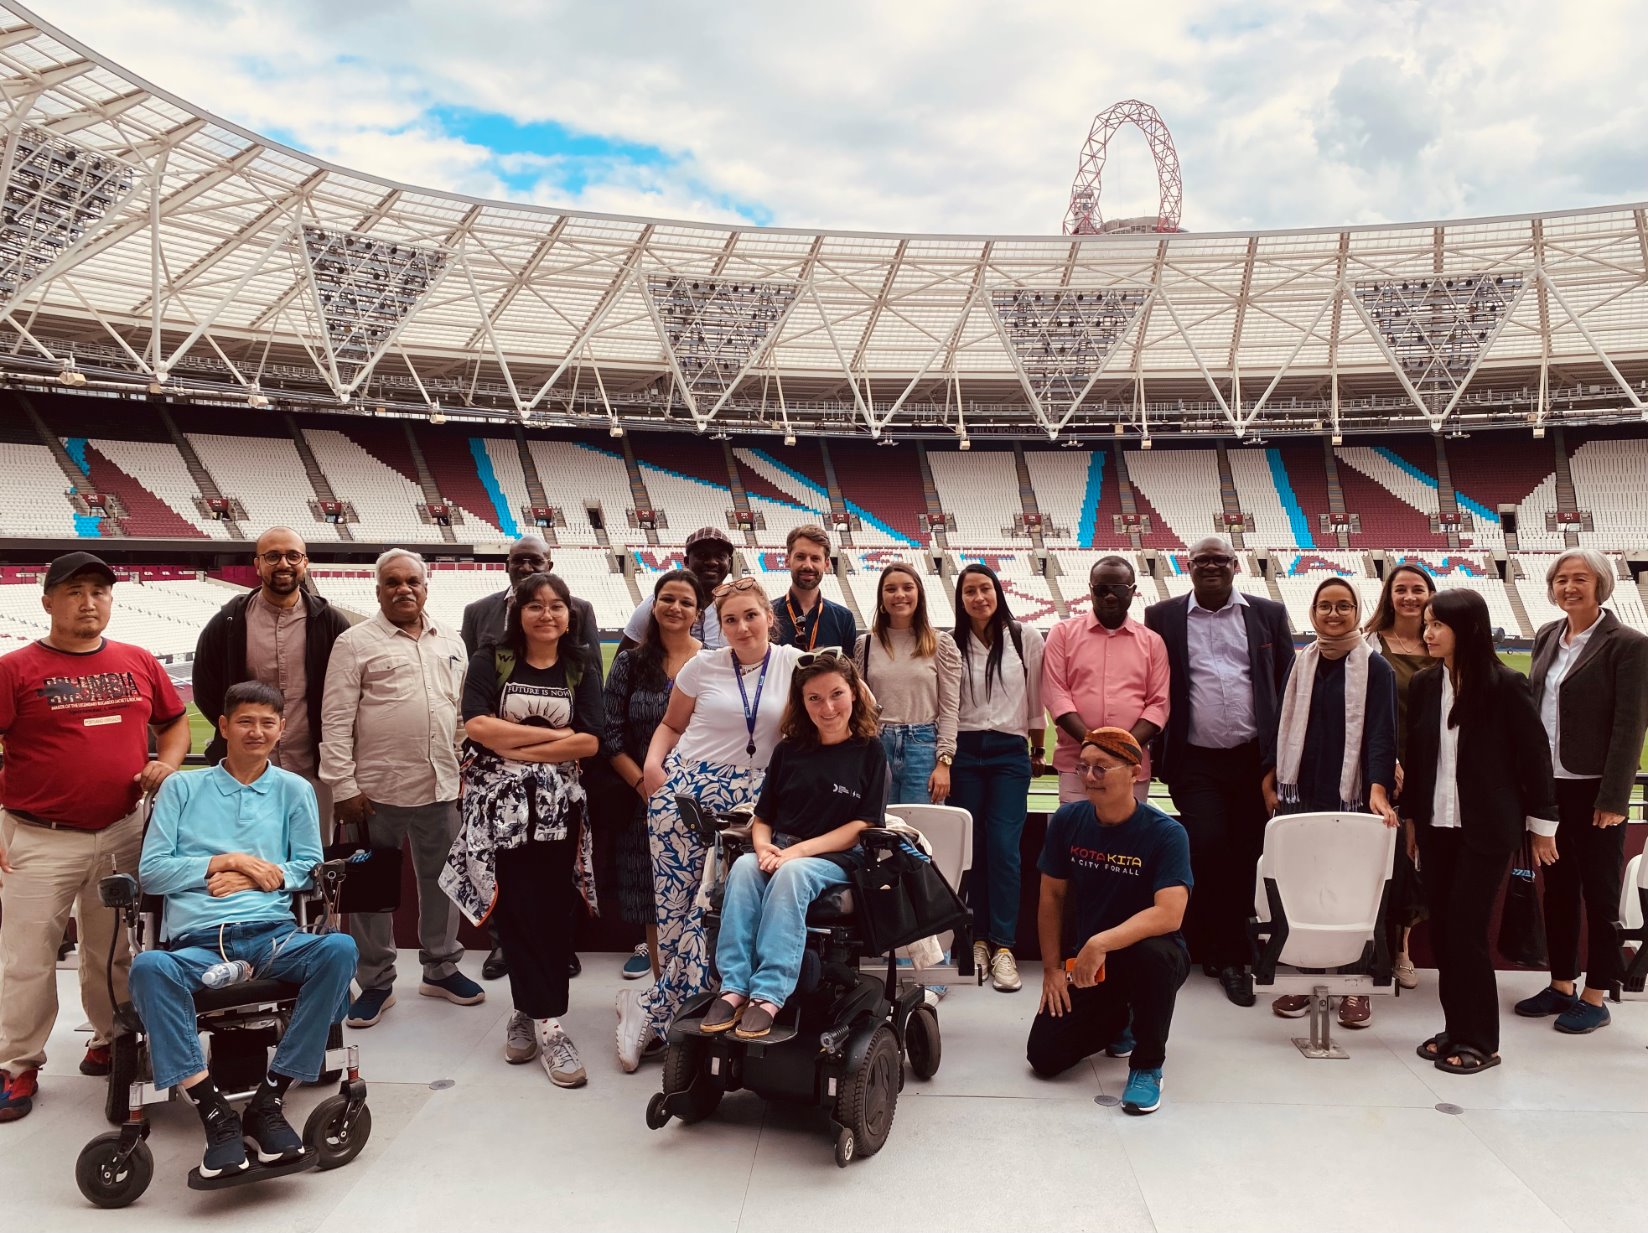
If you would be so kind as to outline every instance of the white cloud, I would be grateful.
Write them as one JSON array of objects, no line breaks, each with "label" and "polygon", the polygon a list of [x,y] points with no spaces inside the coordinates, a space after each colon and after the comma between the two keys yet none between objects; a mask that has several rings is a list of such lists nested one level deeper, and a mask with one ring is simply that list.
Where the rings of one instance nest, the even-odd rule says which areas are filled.
[{"label": "white cloud", "polygon": [[[779,225],[954,232],[1057,231],[1081,145],[1094,112],[1126,96],[1155,103],[1174,132],[1184,171],[1184,225],[1197,230],[1314,225],[1571,207],[1648,197],[1648,115],[1637,80],[1648,37],[1632,3],[1279,3],[1104,6],[844,2],[832,7],[635,3],[599,5],[498,0],[474,7],[426,0],[291,0],[280,6],[253,0],[34,0],[43,18],[165,88],[256,130],[282,132],[305,149],[366,171],[433,187],[582,208],[710,219],[735,218],[739,202],[762,206]],[[621,159],[506,163],[434,122],[430,107],[472,108],[663,149],[669,162],[638,167]],[[1103,208],[1111,218],[1155,211],[1155,174],[1136,135],[1121,136],[1106,168]]]}]

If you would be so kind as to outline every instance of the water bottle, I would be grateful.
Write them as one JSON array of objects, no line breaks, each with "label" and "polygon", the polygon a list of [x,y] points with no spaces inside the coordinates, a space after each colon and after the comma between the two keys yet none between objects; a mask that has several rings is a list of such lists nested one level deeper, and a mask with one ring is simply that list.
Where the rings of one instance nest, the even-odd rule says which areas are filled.
[{"label": "water bottle", "polygon": [[208,988],[216,989],[248,981],[252,978],[253,970],[251,963],[242,960],[220,962],[207,969],[202,975],[203,984]]}]

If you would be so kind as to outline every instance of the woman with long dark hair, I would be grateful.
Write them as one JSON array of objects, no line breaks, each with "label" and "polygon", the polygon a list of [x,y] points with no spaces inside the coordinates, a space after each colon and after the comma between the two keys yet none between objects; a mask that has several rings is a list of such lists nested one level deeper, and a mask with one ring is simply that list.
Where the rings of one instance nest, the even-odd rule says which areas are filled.
[{"label": "woman with long dark hair", "polygon": [[643,768],[651,739],[663,717],[677,673],[703,646],[690,632],[709,602],[699,578],[683,568],[663,572],[655,582],[653,602],[641,641],[616,655],[605,684],[605,725],[602,750],[617,775],[638,797],[628,823],[618,827],[614,838],[620,918],[629,924],[644,927],[646,938],[627,959],[621,973],[626,980],[658,975],[657,938],[652,862],[647,827],[647,801]]},{"label": "woman with long dark hair", "polygon": [[1043,773],[1045,724],[1040,692],[1043,638],[1037,630],[1014,620],[997,574],[982,563],[968,564],[956,578],[954,638],[962,664],[956,755],[947,803],[969,810],[973,824],[973,864],[967,893],[974,918],[974,961],[981,968],[988,968],[997,991],[1015,992],[1022,986],[1012,948],[1016,942],[1020,893],[1020,842],[1026,817],[1028,789],[1033,775]]},{"label": "woman with long dark hair", "polygon": [[752,821],[753,851],[738,858],[727,875],[716,955],[722,991],[701,1022],[703,1032],[732,1031],[743,1040],[765,1037],[797,984],[804,950],[807,907],[826,890],[849,881],[849,871],[861,864],[858,833],[881,822],[887,772],[886,757],[878,740],[874,704],[865,695],[853,664],[841,651],[833,648],[802,654],[791,680],[780,742],[774,750]]},{"label": "woman with long dark hair", "polygon": [[1444,1029],[1418,1046],[1418,1054],[1450,1074],[1472,1074],[1499,1065],[1499,1012],[1489,927],[1492,910],[1514,855],[1528,834],[1534,863],[1548,866],[1558,859],[1549,745],[1527,680],[1497,660],[1486,602],[1474,591],[1437,592],[1426,609],[1425,642],[1434,664],[1414,677],[1410,690],[1404,791],[1413,818],[1408,824],[1409,855],[1417,852],[1430,911],[1430,933],[1437,960]]},{"label": "woman with long dark hair", "polygon": [[515,587],[502,644],[481,646],[469,662],[462,707],[466,733],[478,752],[465,767],[461,807],[463,824],[440,882],[469,918],[478,923],[495,914],[505,952],[514,1011],[506,1027],[505,1059],[520,1064],[538,1056],[551,1082],[562,1087],[583,1086],[587,1073],[559,1017],[567,1011],[573,919],[580,882],[594,901],[586,796],[577,760],[596,754],[604,721],[600,678],[576,652],[578,633],[567,584],[553,573],[530,574]]},{"label": "woman with long dark hair", "polygon": [[[1423,639],[1424,609],[1437,590],[1433,579],[1423,566],[1408,560],[1387,569],[1377,605],[1364,628],[1370,647],[1392,668],[1395,682],[1398,751],[1405,748],[1407,736],[1407,700],[1409,686],[1415,674],[1431,664]],[[1411,989],[1418,986],[1418,976],[1409,954],[1409,939],[1412,927],[1426,918],[1422,888],[1405,844],[1399,846],[1393,877],[1391,915],[1396,938],[1394,976],[1402,988]],[[1405,772],[1398,761],[1392,801],[1406,817],[1401,796]]]},{"label": "woman with long dark hair", "polygon": [[881,741],[887,756],[891,789],[889,804],[930,802],[942,803],[949,793],[951,769],[955,754],[961,666],[959,653],[950,634],[934,628],[929,621],[922,579],[913,565],[896,561],[884,567],[877,584],[877,604],[870,632],[858,638],[854,652],[860,674],[881,706]]}]

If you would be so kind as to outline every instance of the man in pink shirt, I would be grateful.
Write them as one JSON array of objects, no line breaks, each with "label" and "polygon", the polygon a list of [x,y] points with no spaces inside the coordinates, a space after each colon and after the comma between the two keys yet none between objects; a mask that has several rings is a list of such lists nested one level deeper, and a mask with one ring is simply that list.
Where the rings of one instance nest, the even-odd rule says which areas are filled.
[{"label": "man in pink shirt", "polygon": [[[1145,749],[1166,723],[1169,706],[1169,672],[1167,652],[1161,637],[1127,614],[1136,592],[1134,567],[1125,558],[1113,555],[1097,560],[1090,573],[1091,613],[1059,622],[1047,637],[1042,666],[1042,699],[1059,730],[1053,765],[1058,772],[1061,804],[1087,799],[1078,771],[1079,754],[1084,732],[1107,725],[1128,729]],[[1135,774],[1135,796],[1142,801],[1148,792],[1150,765],[1147,754]]]}]

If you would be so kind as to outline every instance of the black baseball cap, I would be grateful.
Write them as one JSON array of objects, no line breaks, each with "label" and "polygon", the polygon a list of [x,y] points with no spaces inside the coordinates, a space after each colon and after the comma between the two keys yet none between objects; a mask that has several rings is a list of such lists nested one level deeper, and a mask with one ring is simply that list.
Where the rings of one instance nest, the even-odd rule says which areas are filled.
[{"label": "black baseball cap", "polygon": [[88,552],[78,551],[62,555],[51,562],[45,575],[44,590],[48,591],[58,584],[65,582],[82,573],[95,573],[112,585],[117,581],[115,573],[102,559]]}]

